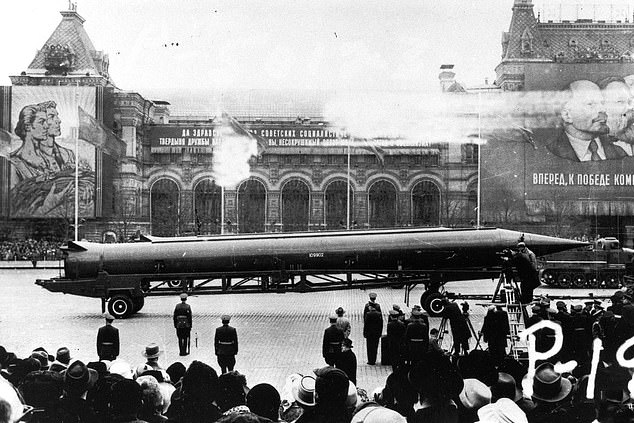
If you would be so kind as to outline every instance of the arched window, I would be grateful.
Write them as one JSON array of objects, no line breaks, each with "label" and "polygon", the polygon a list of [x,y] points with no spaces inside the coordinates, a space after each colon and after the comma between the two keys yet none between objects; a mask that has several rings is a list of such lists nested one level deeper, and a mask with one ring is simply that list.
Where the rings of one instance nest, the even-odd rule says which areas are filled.
[{"label": "arched window", "polygon": [[[346,208],[348,201],[348,195],[346,194],[346,190],[349,184],[345,181],[334,181],[327,186],[325,193],[325,213],[327,229],[342,229],[346,227],[348,215]],[[350,189],[349,206],[351,223],[352,225],[353,213],[353,206],[354,200],[352,187]]]},{"label": "arched window", "polygon": [[179,204],[180,198],[179,188],[175,182],[169,179],[163,178],[153,184],[151,190],[151,212],[152,234],[158,236],[175,236],[179,234],[180,212]]},{"label": "arched window", "polygon": [[292,180],[285,184],[282,190],[282,217],[283,231],[287,232],[302,231],[308,230],[309,214],[309,188],[302,180]]},{"label": "arched window", "polygon": [[222,201],[221,196],[222,188],[218,185],[216,185],[215,181],[210,179],[205,179],[196,184],[194,195],[194,218],[197,231],[197,234],[217,234],[221,232],[221,205]]},{"label": "arched window", "polygon": [[433,182],[427,181],[422,181],[417,184],[412,191],[412,222],[414,226],[438,226],[440,223],[440,190]]},{"label": "arched window", "polygon": [[396,226],[397,220],[397,198],[396,189],[393,184],[387,181],[378,181],[372,185],[369,191],[369,225],[373,228],[383,228]]},{"label": "arched window", "polygon": [[241,184],[238,190],[238,231],[241,233],[248,233],[265,232],[266,205],[266,190],[263,184],[259,181],[255,179],[249,179]]}]

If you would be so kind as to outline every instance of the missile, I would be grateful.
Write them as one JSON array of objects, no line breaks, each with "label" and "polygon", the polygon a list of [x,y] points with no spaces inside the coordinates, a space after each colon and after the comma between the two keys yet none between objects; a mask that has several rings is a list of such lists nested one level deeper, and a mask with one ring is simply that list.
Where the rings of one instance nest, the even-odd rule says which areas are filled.
[{"label": "missile", "polygon": [[[148,288],[154,281],[246,278],[267,277],[287,280],[308,275],[361,274],[388,274],[402,276],[417,281],[438,278],[437,286],[451,280],[473,279],[483,269],[501,267],[501,252],[515,247],[521,239],[538,256],[584,246],[588,243],[548,236],[495,228],[409,228],[399,229],[298,233],[278,233],[166,238],[143,236],[139,242],[119,244],[103,244],[71,240],[64,249],[64,277],[45,280],[37,280],[37,284],[50,291],[108,299],[117,294],[138,297],[157,294]],[[353,287],[348,277],[347,282],[331,288]],[[284,289],[294,289],[296,285],[290,284]]]}]

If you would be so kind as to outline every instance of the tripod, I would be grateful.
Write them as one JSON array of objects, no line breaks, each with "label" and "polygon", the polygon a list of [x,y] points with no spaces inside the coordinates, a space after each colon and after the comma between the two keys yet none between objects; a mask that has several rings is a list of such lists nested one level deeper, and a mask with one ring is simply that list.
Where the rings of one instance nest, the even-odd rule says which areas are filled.
[{"label": "tripod", "polygon": [[[469,329],[470,333],[476,342],[474,349],[478,349],[482,350],[482,347],[480,343],[481,339],[481,333],[475,331],[474,327],[470,319],[468,308],[469,308],[468,303],[464,302],[463,305],[463,311],[462,315],[466,322]],[[448,317],[443,316],[441,320],[440,325],[438,329],[438,345],[442,348],[445,333],[448,333]]]}]

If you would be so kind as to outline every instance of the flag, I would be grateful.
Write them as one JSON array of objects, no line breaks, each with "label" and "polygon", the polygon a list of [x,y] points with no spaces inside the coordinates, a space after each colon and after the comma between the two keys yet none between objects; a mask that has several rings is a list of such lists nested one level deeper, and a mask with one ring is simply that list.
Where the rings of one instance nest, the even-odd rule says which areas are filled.
[{"label": "flag", "polygon": [[0,157],[10,158],[9,157],[11,149],[12,137],[10,133],[4,129],[0,128]]},{"label": "flag", "polygon": [[357,147],[370,152],[374,154],[377,160],[382,167],[385,161],[385,155],[386,153],[384,149],[380,146],[370,142],[368,139],[364,138],[361,139],[355,138],[355,141],[360,140],[362,141],[362,145]]},{"label": "flag", "polygon": [[79,125],[79,138],[93,145],[101,148],[107,154],[117,159],[125,155],[126,149],[126,143],[115,135],[111,130],[105,127],[102,123],[98,121],[80,107],[78,107]]},{"label": "flag", "polygon": [[233,131],[236,135],[248,138],[256,141],[257,145],[258,155],[261,155],[267,147],[267,140],[262,137],[252,133],[245,128],[234,118],[225,112],[222,112],[222,123],[229,129]]}]

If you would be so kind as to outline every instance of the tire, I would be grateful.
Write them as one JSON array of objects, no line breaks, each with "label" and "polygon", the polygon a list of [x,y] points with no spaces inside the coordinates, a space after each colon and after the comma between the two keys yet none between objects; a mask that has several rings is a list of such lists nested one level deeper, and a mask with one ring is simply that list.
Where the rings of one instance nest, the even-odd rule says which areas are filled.
[{"label": "tire", "polygon": [[556,284],[555,276],[553,272],[549,270],[547,270],[542,272],[541,279],[542,283],[543,283],[549,286],[555,286]]},{"label": "tire", "polygon": [[582,273],[577,273],[572,276],[571,283],[572,287],[577,288],[581,288],[585,286],[586,284],[586,278],[584,274]]},{"label": "tire", "polygon": [[168,282],[167,280],[167,285],[171,288],[182,288],[184,285],[185,280],[169,280]]},{"label": "tire", "polygon": [[566,273],[560,273],[557,278],[557,285],[563,288],[566,288],[570,286],[572,280],[570,274]]},{"label": "tire", "polygon": [[143,308],[144,304],[144,297],[142,296],[137,296],[139,297],[134,297],[132,298],[133,308],[133,313],[137,313],[138,312]]},{"label": "tire", "polygon": [[620,281],[618,276],[614,274],[606,274],[604,278],[605,283],[604,287],[608,288],[613,289],[619,288],[620,284]]},{"label": "tire", "polygon": [[432,317],[440,317],[445,308],[445,305],[443,301],[443,295],[438,292],[430,292],[423,302],[424,293],[421,297],[421,305],[424,310]]},{"label": "tire", "polygon": [[127,295],[116,295],[109,299],[108,306],[108,310],[111,315],[117,319],[123,319],[133,314],[134,306],[131,298]]},{"label": "tire", "polygon": [[593,288],[598,288],[602,287],[602,281],[596,276],[598,275],[589,275],[588,278],[588,287]]}]

